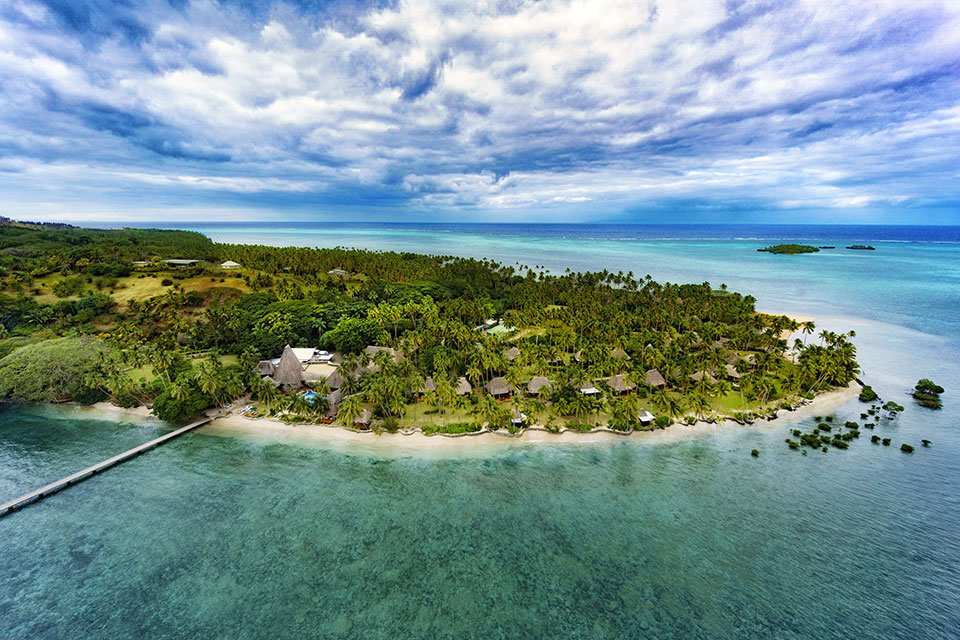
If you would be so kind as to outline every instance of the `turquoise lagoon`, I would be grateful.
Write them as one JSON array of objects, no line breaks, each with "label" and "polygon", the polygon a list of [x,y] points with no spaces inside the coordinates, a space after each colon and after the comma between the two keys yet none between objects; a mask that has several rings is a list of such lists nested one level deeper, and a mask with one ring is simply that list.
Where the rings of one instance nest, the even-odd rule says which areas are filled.
[{"label": "turquoise lagoon", "polygon": [[[447,637],[452,638],[956,638],[960,633],[960,423],[956,392],[960,298],[960,244],[941,241],[956,230],[935,232],[831,228],[694,230],[646,229],[624,238],[600,228],[526,230],[343,226],[267,232],[261,227],[202,228],[215,239],[276,244],[349,245],[483,256],[555,269],[621,269],[673,281],[709,281],[756,295],[760,309],[815,316],[821,328],[856,329],[866,380],[908,408],[896,421],[876,428],[896,446],[878,447],[862,437],[847,450],[801,456],[783,444],[791,424],[765,423],[685,438],[635,438],[595,444],[464,446],[462,451],[414,455],[370,444],[356,447],[195,432],[0,521],[0,638],[162,637],[283,638]],[[84,410],[9,407],[0,412],[0,500],[7,499],[167,430],[155,421],[120,421]],[[867,240],[878,249],[868,254],[839,249],[809,256],[772,256],[754,251],[778,238],[836,245]],[[940,413],[913,407],[903,393],[924,375],[949,387]],[[855,401],[835,412],[838,420],[857,419],[862,407]],[[934,442],[909,456],[897,450],[901,441],[918,445],[922,437]]]}]

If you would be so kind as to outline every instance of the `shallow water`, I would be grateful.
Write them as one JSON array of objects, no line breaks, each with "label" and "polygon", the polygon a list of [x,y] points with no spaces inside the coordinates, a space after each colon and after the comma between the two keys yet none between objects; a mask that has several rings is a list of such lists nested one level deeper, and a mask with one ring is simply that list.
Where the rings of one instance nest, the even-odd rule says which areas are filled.
[{"label": "shallow water", "polygon": [[[868,432],[848,450],[800,455],[784,445],[790,425],[766,423],[668,442],[633,439],[588,445],[527,445],[485,449],[481,455],[383,456],[373,452],[192,433],[0,521],[0,637],[356,637],[957,638],[960,623],[960,430],[955,389],[948,389],[943,412],[912,407],[902,394],[922,374],[954,387],[957,356],[958,246],[907,241],[867,256],[831,256],[817,264],[754,252],[750,240],[619,241],[552,238],[495,241],[490,234],[473,242],[507,252],[550,243],[550,262],[525,251],[532,263],[558,268],[565,259],[597,262],[592,268],[631,269],[663,279],[721,282],[756,295],[761,308],[814,315],[821,326],[856,329],[867,380],[908,408],[895,422],[878,425],[876,434],[893,438],[893,447],[871,445]],[[156,423],[110,421],[84,412],[11,408],[0,412],[0,501],[157,435],[164,428]],[[836,412],[836,420],[858,419],[862,407],[856,401]],[[899,443],[931,439],[934,446],[903,455]]]}]

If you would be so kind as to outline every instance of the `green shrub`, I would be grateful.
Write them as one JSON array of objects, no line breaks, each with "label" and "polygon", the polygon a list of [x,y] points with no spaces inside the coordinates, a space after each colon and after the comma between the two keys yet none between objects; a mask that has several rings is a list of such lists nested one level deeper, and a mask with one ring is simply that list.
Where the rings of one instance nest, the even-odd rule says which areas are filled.
[{"label": "green shrub", "polygon": [[162,287],[163,286],[171,286],[173,285],[173,281],[167,278],[164,278],[161,282]]},{"label": "green shrub", "polygon": [[928,379],[921,379],[915,386],[915,390],[922,393],[938,395],[944,393],[944,388],[941,386]]},{"label": "green shrub", "polygon": [[191,417],[214,405],[214,401],[208,396],[202,393],[192,379],[179,379],[178,383],[183,385],[187,391],[186,399],[180,400],[173,396],[171,387],[159,395],[153,402],[152,412],[160,419],[169,422],[178,422]]},{"label": "green shrub", "polygon": [[113,352],[106,345],[91,337],[53,339],[19,347],[0,361],[0,396],[33,402],[60,402],[71,401],[89,403],[104,399],[101,392],[92,393],[91,388],[86,382],[88,375],[95,371],[102,357],[108,357]]},{"label": "green shrub", "polygon": [[861,402],[872,402],[879,399],[878,395],[871,386],[865,385],[861,391],[858,397]]}]

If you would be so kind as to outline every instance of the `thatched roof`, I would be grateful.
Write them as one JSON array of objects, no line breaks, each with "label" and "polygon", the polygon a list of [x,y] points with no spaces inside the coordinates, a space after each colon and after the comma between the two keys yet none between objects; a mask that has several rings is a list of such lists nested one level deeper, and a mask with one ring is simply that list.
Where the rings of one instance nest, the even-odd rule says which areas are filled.
[{"label": "thatched roof", "polygon": [[262,360],[258,362],[258,371],[261,376],[272,376],[275,372],[276,367],[272,360]]},{"label": "thatched roof", "polygon": [[291,388],[296,388],[302,386],[304,382],[304,377],[303,370],[297,357],[291,348],[288,344],[284,349],[279,362],[276,366],[276,370],[273,377],[280,385]]},{"label": "thatched roof", "polygon": [[726,357],[726,363],[729,365],[734,365],[741,360],[740,355],[735,352],[729,352]]},{"label": "thatched roof", "polygon": [[369,409],[364,409],[359,417],[356,417],[355,424],[369,425],[372,419],[372,415]]},{"label": "thatched roof", "polygon": [[619,393],[624,393],[633,389],[637,386],[627,378],[626,374],[618,374],[609,378],[607,381],[608,386],[615,391]]},{"label": "thatched roof", "polygon": [[327,394],[326,399],[328,404],[328,408],[325,414],[326,417],[335,418],[339,408],[339,404],[343,401],[343,395],[339,389]]},{"label": "thatched roof", "polygon": [[646,372],[644,379],[644,384],[654,387],[661,387],[665,385],[666,381],[659,371],[656,369],[651,369]]},{"label": "thatched roof", "polygon": [[455,393],[458,395],[469,395],[472,391],[472,387],[468,380],[464,377],[460,377],[457,382]]},{"label": "thatched roof", "polygon": [[521,353],[519,349],[515,346],[507,350],[504,355],[507,359],[512,361],[518,357]]},{"label": "thatched roof", "polygon": [[331,373],[326,379],[326,385],[332,389],[338,389],[344,385],[344,380],[339,369]]},{"label": "thatched roof", "polygon": [[265,383],[271,384],[275,387],[279,386],[279,384],[272,377],[268,376],[263,376],[262,379]]},{"label": "thatched roof", "polygon": [[737,371],[735,367],[728,363],[725,367],[727,377],[731,379],[738,380],[741,378],[741,374]]},{"label": "thatched roof", "polygon": [[371,359],[376,357],[379,352],[385,351],[391,354],[395,363],[399,363],[404,359],[402,354],[395,349],[389,347],[369,345],[365,348],[365,352]]},{"label": "thatched roof", "polygon": [[487,392],[494,396],[510,395],[511,391],[510,387],[504,377],[496,377],[489,382],[486,386]]},{"label": "thatched roof", "polygon": [[638,420],[643,424],[648,424],[652,422],[656,419],[654,415],[645,409],[641,409],[638,414]]},{"label": "thatched roof", "polygon": [[625,350],[619,347],[611,350],[611,356],[616,359],[621,360],[627,357],[627,354]]},{"label": "thatched roof", "polygon": [[538,395],[544,388],[547,390],[552,390],[552,383],[546,376],[536,376],[530,380],[527,386],[528,392],[533,395]]},{"label": "thatched roof", "polygon": [[698,382],[705,378],[710,384],[714,384],[718,381],[708,372],[702,370],[697,372],[690,376],[691,379]]},{"label": "thatched roof", "polygon": [[418,389],[418,393],[423,394],[430,392],[436,391],[436,385],[431,377],[427,377],[424,382],[422,386]]}]

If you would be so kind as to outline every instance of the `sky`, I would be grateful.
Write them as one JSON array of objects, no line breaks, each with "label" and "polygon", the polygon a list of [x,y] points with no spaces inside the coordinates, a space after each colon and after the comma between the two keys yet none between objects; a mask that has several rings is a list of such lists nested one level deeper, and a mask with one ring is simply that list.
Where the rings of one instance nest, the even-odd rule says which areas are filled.
[{"label": "sky", "polygon": [[570,222],[731,222],[960,224],[960,2],[913,0],[667,1],[645,0],[425,0],[408,2],[152,0],[9,0],[0,4],[0,215],[28,220],[152,222],[272,220]]}]

